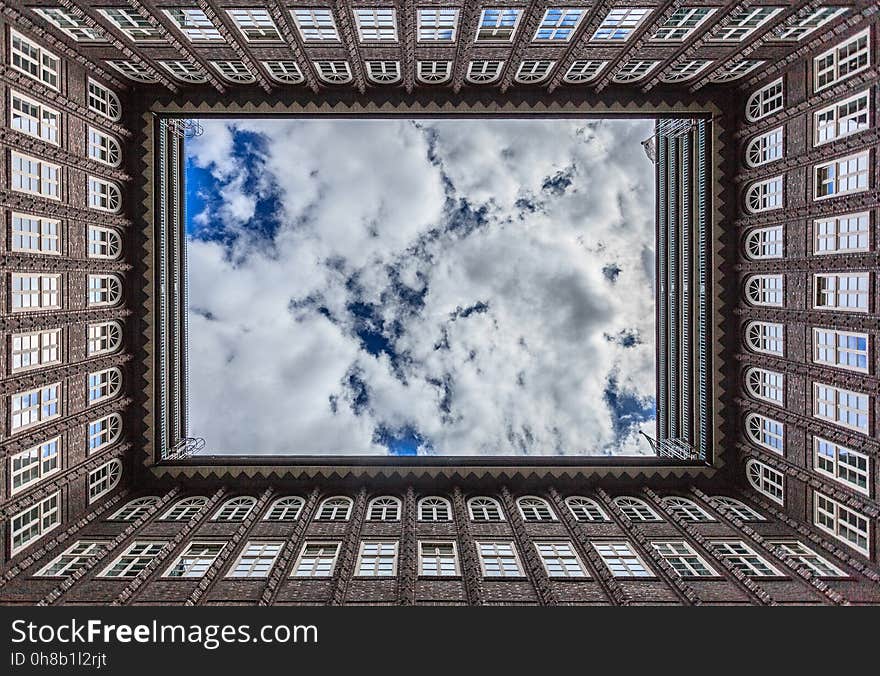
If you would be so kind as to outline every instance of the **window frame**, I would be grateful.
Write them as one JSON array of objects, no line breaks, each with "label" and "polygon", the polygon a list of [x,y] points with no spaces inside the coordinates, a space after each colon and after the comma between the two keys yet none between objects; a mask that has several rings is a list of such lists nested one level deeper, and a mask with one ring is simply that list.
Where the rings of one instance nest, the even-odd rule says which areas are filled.
[{"label": "window frame", "polygon": [[[785,574],[781,572],[762,555],[744,541],[731,539],[712,539],[710,551],[717,559],[729,561],[733,567],[747,577],[752,578],[784,578]],[[746,557],[754,557],[757,561],[757,565],[751,561]],[[767,568],[766,572],[761,571],[760,564]],[[739,548],[746,551],[734,551]],[[743,568],[748,569],[748,573]]]},{"label": "window frame", "polygon": [[[392,522],[398,522],[402,520],[402,503],[400,499],[394,496],[388,495],[383,495],[372,498],[368,504],[366,520],[369,521]],[[374,510],[378,507],[381,512],[380,516],[374,516]],[[388,518],[387,516],[389,509],[393,510],[393,518]],[[384,501],[385,504],[379,504]]]},{"label": "window frame", "polygon": [[[104,568],[94,577],[99,578],[129,580],[136,578],[146,567],[162,553],[168,544],[168,540],[144,539],[135,539]],[[123,565],[120,572],[125,572],[125,575],[110,575],[110,573],[127,558],[132,559]],[[140,547],[146,547],[145,551],[134,553]],[[141,564],[142,558],[146,561]]]},{"label": "window frame", "polygon": [[784,77],[779,77],[752,93],[747,100],[745,108],[747,121],[756,122],[785,108],[785,96]]},{"label": "window frame", "polygon": [[[687,541],[683,540],[651,540],[650,545],[654,550],[673,570],[677,576],[683,579],[694,579],[717,578],[721,576],[709,562]],[[688,560],[688,556],[696,560],[697,566],[701,566],[706,570],[706,574],[701,574],[696,566]],[[687,569],[688,573],[684,574],[680,568],[670,561],[677,560],[681,567]],[[673,548],[670,552],[668,548]],[[675,551],[679,549],[685,551]]]},{"label": "window frame", "polygon": [[[285,542],[281,540],[272,540],[252,539],[246,541],[224,576],[225,579],[234,579],[241,580],[252,579],[261,580],[268,579],[284,548]],[[240,571],[244,558],[253,559],[243,575]],[[270,557],[265,554],[266,547],[277,547],[277,551]],[[269,561],[264,574],[252,574],[261,570],[263,561]],[[250,548],[258,548],[258,552],[249,554]]]},{"label": "window frame", "polygon": [[[439,579],[450,579],[461,578],[461,569],[458,548],[458,542],[454,539],[419,539],[417,548],[418,554],[417,567],[418,577],[422,578]],[[432,555],[437,559],[437,573],[426,573],[424,567],[424,562],[426,557],[423,548],[426,546],[448,546],[452,547],[453,573],[445,573],[441,572],[444,568],[442,564],[443,555],[437,554]]]},{"label": "window frame", "polygon": [[[62,523],[62,510],[61,491],[59,490],[15,513],[10,515],[8,530],[9,536],[10,557],[14,557],[44,537]],[[35,518],[20,525],[16,529],[15,520],[21,519],[34,510],[38,513]],[[16,546],[16,538],[25,532],[31,533],[29,538]],[[51,520],[47,526],[47,518]]]},{"label": "window frame", "polygon": [[[871,250],[872,219],[870,211],[862,211],[830,216],[813,220],[813,255],[829,255],[845,253],[866,252]],[[851,247],[840,247],[841,237],[849,238],[855,235],[858,241],[864,237],[865,246]],[[841,231],[841,226],[844,222],[849,229],[852,220],[856,221],[856,230]],[[832,238],[835,248],[822,248],[821,243]],[[833,228],[833,233],[821,232],[823,224],[830,224],[829,231]],[[864,230],[860,227],[864,218]]]},{"label": "window frame", "polygon": [[[62,123],[62,113],[38,100],[21,93],[11,87],[9,87],[9,128],[57,147],[61,147]],[[16,98],[23,104],[37,108],[36,116],[29,111],[16,110],[15,105]],[[15,125],[16,114],[25,120],[29,120],[30,124],[19,126]],[[36,133],[25,128],[36,125]],[[53,122],[46,123],[47,118]]]},{"label": "window frame", "polygon": [[[586,496],[574,495],[566,497],[564,501],[572,516],[577,522],[586,523],[596,523],[607,522],[611,520],[605,509],[595,500]],[[583,519],[579,517],[571,503],[575,501],[579,501],[583,503],[587,503],[590,506],[577,505],[583,507],[589,517],[588,519]],[[590,513],[590,507],[594,508],[599,513],[600,519],[594,519]]]},{"label": "window frame", "polygon": [[[59,328],[13,333],[9,337],[9,374],[18,374],[58,365],[63,364],[63,330]],[[29,364],[16,366],[16,362],[24,362],[23,355],[28,355]],[[25,348],[24,343],[26,339],[29,344]]]},{"label": "window frame", "polygon": [[[454,521],[452,506],[450,502],[447,498],[440,496],[424,496],[417,502],[417,520],[422,522],[431,523],[448,523]],[[448,518],[443,519],[435,518],[426,519],[423,515],[423,511],[424,503],[431,500],[440,501],[444,505],[443,509],[446,513]],[[430,507],[435,515],[439,512],[437,505]]]},{"label": "window frame", "polygon": [[767,522],[766,518],[756,510],[738,499],[728,496],[720,495],[716,495],[711,498],[717,501],[726,509],[732,511],[741,520],[747,522]]},{"label": "window frame", "polygon": [[[13,496],[31,489],[45,479],[59,472],[62,468],[62,440],[59,434],[47,440],[39,443],[21,451],[8,456],[8,477],[9,495]],[[34,477],[21,482],[16,486],[16,478],[24,474],[30,475]],[[20,464],[19,468],[15,469],[16,459],[26,461],[28,465]],[[51,448],[52,452],[48,456],[44,455],[45,448]],[[35,460],[22,457],[35,455]],[[47,457],[51,459],[47,470]],[[36,469],[36,475],[31,474]]]},{"label": "window frame", "polygon": [[[397,577],[398,571],[400,542],[396,539],[366,538],[360,540],[358,552],[352,577],[359,579],[368,579],[393,578]],[[393,551],[391,555],[391,573],[383,572],[385,566],[384,561],[390,556],[384,553],[384,547],[393,545]],[[375,559],[372,565],[372,573],[365,573],[365,556]],[[365,553],[366,548],[374,545],[379,547],[375,555]]]},{"label": "window frame", "polygon": [[[342,542],[316,539],[310,539],[303,542],[294,564],[287,579],[327,579],[333,577],[338,561]],[[298,575],[297,572],[299,571],[307,551],[311,547],[318,547],[322,548],[322,553],[315,558],[315,562],[319,563],[329,558],[330,560],[330,566],[326,574],[317,575],[312,574],[317,570],[314,563],[309,570],[311,574],[305,575]],[[323,548],[334,546],[334,552],[331,558],[323,555]]]},{"label": "window frame", "polygon": [[[751,441],[759,446],[784,457],[785,451],[785,424],[761,414],[752,412],[747,414],[745,418],[745,426],[746,432]],[[768,442],[765,438],[778,439],[778,447],[773,444]],[[767,429],[766,424],[779,426],[778,432],[774,429]]]},{"label": "window frame", "polygon": [[129,500],[128,502],[104,520],[109,521],[136,521],[141,518],[160,502],[161,498],[158,496],[142,496]]},{"label": "window frame", "polygon": [[[526,578],[526,573],[520,556],[515,543],[513,539],[487,539],[481,538],[474,541],[482,579],[521,579]],[[508,547],[512,555],[517,572],[507,574],[505,564],[500,560],[510,558],[507,554],[499,553],[499,546]],[[488,570],[486,564],[486,558],[493,558],[499,560],[498,574],[491,574]],[[483,550],[483,546],[493,546],[494,552],[490,556]]]},{"label": "window frame", "polygon": [[[650,568],[642,557],[628,540],[620,539],[606,539],[602,540],[590,540],[589,542],[601,559],[603,563],[614,578],[639,578],[643,579],[656,578],[655,572]],[[611,561],[633,558],[644,573],[632,574],[636,569],[629,563],[621,562],[618,571],[613,567]],[[610,548],[607,552],[602,548]]]},{"label": "window frame", "polygon": [[[506,519],[503,508],[498,500],[489,496],[471,496],[467,501],[468,516],[470,521],[475,522],[497,523],[506,521]],[[474,510],[474,503],[477,501],[484,501],[485,504],[479,506],[485,511],[491,504],[498,514],[498,518],[476,518]]]},{"label": "window frame", "polygon": [[[62,75],[61,59],[54,53],[14,29],[10,27],[9,38],[9,66],[13,69],[55,91],[61,92]],[[16,64],[16,54],[18,54],[18,60],[36,64],[37,74],[33,73],[25,67]],[[16,47],[16,41],[24,44],[32,51],[37,53],[36,58]],[[48,57],[49,64],[45,63]],[[54,67],[50,65],[54,61]]]},{"label": "window frame", "polygon": [[[869,130],[872,122],[871,90],[867,89],[861,92],[854,94],[815,111],[812,116],[813,128],[813,148]],[[854,112],[846,112],[846,107],[851,104],[859,105],[864,100],[864,109],[858,109]],[[819,117],[831,115],[831,122],[821,121]],[[841,131],[841,126],[850,127],[855,120],[855,128]],[[859,124],[858,119],[862,117],[866,118],[864,124]],[[833,130],[830,135],[824,132],[829,128]]]},{"label": "window frame", "polygon": [[[625,44],[654,11],[655,7],[611,7],[597,27],[589,41],[602,42],[613,44]],[[636,15],[634,20],[630,17]]]},{"label": "window frame", "polygon": [[[536,553],[541,562],[543,570],[549,579],[554,580],[586,580],[592,577],[589,572],[584,563],[572,540],[552,539],[549,540],[543,539],[533,541]],[[552,547],[557,562],[567,558],[572,558],[576,563],[580,574],[568,574],[569,568],[565,565],[559,564],[561,569],[566,571],[566,574],[554,574],[548,565],[547,557],[540,547]],[[568,549],[568,554],[564,554],[555,550],[561,546]]]},{"label": "window frame", "polygon": [[[811,173],[813,181],[813,201],[820,201],[870,191],[871,187],[871,154],[869,148],[845,156],[839,157],[814,165]],[[854,161],[857,170],[850,173],[850,165]],[[857,181],[854,188],[849,186],[851,180]],[[864,186],[860,185],[864,176]],[[830,192],[822,191],[829,188]],[[841,190],[841,182],[844,186]]]},{"label": "window frame", "polygon": [[[845,579],[851,577],[839,567],[799,540],[795,539],[768,539],[767,544],[778,548],[797,562],[809,568],[814,576],[821,578],[830,579]],[[822,570],[821,565],[827,566],[831,574]],[[822,564],[818,565],[810,560],[814,558]]]},{"label": "window frame", "polygon": [[[313,521],[345,522],[350,521],[353,509],[353,502],[350,497],[341,495],[336,495],[324,498],[319,505],[314,517]],[[326,504],[335,501],[341,503],[337,505],[332,505],[333,516],[329,517],[323,516],[322,517]],[[340,518],[336,516],[338,510],[342,508],[342,501],[346,502],[344,517]]]},{"label": "window frame", "polygon": [[[814,434],[812,438],[813,456],[813,470],[839,484],[869,497],[871,493],[871,460],[870,456],[854,449],[847,447]],[[864,461],[864,469],[845,462],[841,462],[841,454],[855,456],[856,459]],[[823,443],[829,446],[833,452],[833,458],[828,459],[826,455],[820,453],[820,449]],[[848,473],[864,478],[864,486],[847,478]],[[830,469],[824,465],[830,465]]]},{"label": "window frame", "polygon": [[[868,394],[851,390],[817,381],[813,381],[813,400],[812,404],[813,412],[812,417],[863,434],[869,435],[871,419],[871,398]],[[858,420],[864,409],[865,424],[864,428],[844,422],[840,417],[841,411],[851,411],[855,411]],[[841,397],[851,397],[864,398],[866,405],[866,409],[856,408],[841,404]],[[823,405],[835,408],[835,418],[820,415],[819,411]],[[820,388],[827,388],[833,392],[834,396],[833,400],[820,399]]]},{"label": "window frame", "polygon": [[[12,191],[35,196],[59,202],[63,199],[64,179],[64,166],[11,149],[10,156],[9,184]],[[37,181],[38,187],[35,191],[29,187],[33,181]],[[16,187],[16,176],[19,176],[20,187]],[[21,168],[16,168],[16,160],[21,164]],[[33,164],[35,164],[37,173],[33,173]],[[23,169],[27,163],[27,170]]]},{"label": "window frame", "polygon": [[[293,522],[299,520],[305,507],[305,501],[302,497],[293,495],[279,497],[274,500],[266,511],[262,520],[270,522]],[[271,518],[275,510],[282,510],[281,518]],[[295,507],[291,504],[278,505],[286,501],[296,503]],[[294,515],[288,518],[288,513],[294,509]]]},{"label": "window frame", "polygon": [[[857,551],[866,557],[870,557],[871,535],[871,522],[867,517],[831,498],[814,488],[813,492],[813,525],[833,537],[838,541]],[[844,534],[838,532],[841,528],[841,512],[845,512],[851,515],[856,522],[860,521],[864,522],[864,530],[856,526],[852,526],[848,519],[844,528],[848,531],[854,531],[857,537],[862,534],[866,542],[864,546],[859,545],[857,541],[853,541]],[[819,516],[823,511],[833,525],[826,525]],[[830,504],[832,510],[820,505],[823,500]]]},{"label": "window frame", "polygon": [[750,459],[746,461],[745,472],[749,484],[764,496],[780,505],[785,506],[785,477],[784,473],[759,460]]},{"label": "window frame", "polygon": [[[623,495],[613,497],[612,501],[629,521],[634,522],[650,522],[655,523],[664,521],[661,515],[650,505],[644,500],[635,496]],[[638,518],[634,518],[632,514],[638,515]]]},{"label": "window frame", "polygon": [[[62,414],[63,392],[62,381],[51,383],[34,388],[12,392],[9,396],[10,431],[9,436],[40,426],[50,421],[59,418]],[[27,406],[21,405],[24,397],[31,397],[36,394],[39,400],[36,405],[31,404]],[[24,411],[28,411],[27,416],[29,422],[18,425],[14,424],[17,416],[21,420]],[[16,408],[15,399],[19,399],[19,408]],[[44,412],[48,408],[50,413]]]},{"label": "window frame", "polygon": [[783,159],[785,150],[785,127],[782,125],[771,130],[754,137],[747,145],[745,155],[745,162],[749,167],[756,168]]},{"label": "window frame", "polygon": [[[196,539],[188,542],[183,549],[161,575],[161,579],[203,579],[229,543],[225,541]],[[216,552],[207,554],[203,553],[204,549],[217,547]],[[180,574],[173,573],[181,564],[184,568]],[[193,561],[184,561],[188,557]],[[202,551],[197,550],[202,547]]]},{"label": "window frame", "polygon": [[[122,428],[123,424],[121,414],[117,413],[111,413],[95,420],[89,421],[86,426],[87,455],[91,455],[99,451],[116,443],[122,437]],[[101,443],[93,445],[93,440],[100,439],[106,435],[107,440]]]},{"label": "window frame", "polygon": [[[524,12],[522,7],[483,7],[475,29],[474,42],[478,44],[493,43],[512,43],[517,33]],[[498,12],[497,20],[492,24],[487,24],[487,12]],[[505,26],[505,17],[509,16],[513,14],[514,20],[512,26]],[[494,36],[500,33],[507,37],[480,37],[484,31]]]},{"label": "window frame", "polygon": [[[813,57],[811,63],[813,91],[816,93],[833,86],[869,68],[871,64],[871,37],[870,27],[847,38],[824,52]],[[842,63],[846,63],[855,56],[856,65],[861,61],[860,54],[865,56],[865,63],[847,71],[841,75],[840,71]],[[850,48],[851,45],[856,45],[856,50],[849,54],[844,54],[844,61],[841,60],[841,53]],[[831,78],[822,82],[823,74],[831,70]],[[858,48],[859,43],[863,38],[865,42],[864,49]],[[820,65],[821,61],[830,57],[830,61],[824,65]]]},{"label": "window frame", "polygon": [[[848,312],[864,314],[869,313],[871,301],[870,293],[871,281],[870,272],[850,270],[843,272],[828,272],[814,273],[812,277],[813,309],[825,311]],[[841,300],[848,299],[854,296],[857,305],[841,304]],[[846,289],[840,289],[842,280],[846,280]],[[849,288],[854,280],[857,288]],[[860,289],[864,280],[865,290]],[[864,299],[864,307],[860,305]],[[833,303],[827,300],[833,298]]]},{"label": "window frame", "polygon": [[255,497],[246,495],[237,495],[226,499],[214,512],[210,519],[211,522],[240,523],[246,521],[257,505],[257,500]]},{"label": "window frame", "polygon": [[[870,337],[868,333],[813,326],[812,331],[812,363],[858,373],[868,374],[871,366],[870,343]],[[849,365],[847,357],[854,354],[857,360],[864,356],[865,367]],[[864,340],[865,346],[864,350],[849,347],[850,339]],[[820,339],[823,335],[833,338],[833,346],[826,343],[820,343]],[[822,352],[833,352],[833,362],[822,358]],[[842,337],[846,345],[842,348],[839,341]]]},{"label": "window frame", "polygon": [[[98,539],[85,538],[76,541],[59,554],[51,559],[36,572],[31,577],[50,578],[65,578],[85,567],[88,560],[106,553],[110,541]],[[48,572],[57,568],[57,572]],[[83,547],[85,551],[78,551]]]},{"label": "window frame", "polygon": [[779,322],[749,321],[745,327],[745,344],[753,352],[783,357],[785,353],[785,325]]}]

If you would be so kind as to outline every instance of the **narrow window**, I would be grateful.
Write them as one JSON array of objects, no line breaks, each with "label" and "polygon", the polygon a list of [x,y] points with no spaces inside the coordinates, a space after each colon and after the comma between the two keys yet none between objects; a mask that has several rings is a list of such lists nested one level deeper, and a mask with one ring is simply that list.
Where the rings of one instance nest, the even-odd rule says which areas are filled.
[{"label": "narrow window", "polygon": [[120,187],[112,182],[92,176],[88,176],[88,207],[94,209],[114,213],[118,213],[121,208],[122,197]]},{"label": "narrow window", "polygon": [[663,23],[651,37],[651,40],[673,42],[682,42],[710,17],[717,10],[713,8],[695,7],[680,7],[674,11],[670,17]]},{"label": "narrow window", "polygon": [[122,419],[119,414],[115,413],[109,415],[88,423],[88,451],[90,455],[114,443],[120,438],[122,429]]},{"label": "narrow window", "polygon": [[476,60],[470,62],[468,67],[467,80],[475,84],[481,84],[490,83],[496,80],[500,75],[502,66],[504,62],[497,60]]},{"label": "narrow window", "polygon": [[524,521],[530,522],[551,521],[555,521],[556,517],[549,504],[543,498],[531,496],[527,496],[517,499],[517,505]]},{"label": "narrow window", "polygon": [[758,491],[780,505],[784,505],[784,475],[780,472],[757,460],[749,460],[746,464],[746,473],[749,483]]},{"label": "narrow window", "polygon": [[114,167],[119,166],[121,159],[121,148],[118,141],[111,136],[100,131],[93,127],[88,126],[88,154],[90,158],[109,166]]},{"label": "narrow window", "polygon": [[343,84],[351,81],[352,77],[349,65],[347,61],[339,60],[333,60],[331,61],[315,61],[314,64],[318,72],[320,78],[326,82],[333,84]]},{"label": "narrow window", "polygon": [[116,94],[106,87],[88,77],[87,85],[88,101],[89,109],[99,114],[112,121],[118,121],[121,117],[121,104]]},{"label": "narrow window", "polygon": [[106,401],[118,395],[122,388],[122,374],[119,368],[114,367],[88,374],[88,403],[91,405]]},{"label": "narrow window", "polygon": [[90,472],[88,476],[88,495],[90,504],[98,500],[111,491],[118,485],[121,478],[122,470],[122,465],[121,461],[117,459],[113,459]]},{"label": "narrow window", "polygon": [[746,326],[746,342],[749,348],[756,352],[780,356],[784,356],[784,327],[782,323],[766,322],[749,322]]},{"label": "narrow window", "polygon": [[783,225],[752,229],[748,232],[745,242],[745,250],[749,258],[755,260],[774,259],[783,258],[783,244],[784,238]]},{"label": "narrow window", "polygon": [[419,80],[426,84],[438,84],[446,82],[450,79],[452,63],[451,61],[417,61],[417,76]]},{"label": "narrow window", "polygon": [[134,61],[120,60],[108,60],[104,62],[130,80],[137,82],[149,84],[155,83],[160,80],[149,67],[142,63]]},{"label": "narrow window", "polygon": [[746,279],[745,290],[746,299],[753,305],[782,307],[784,298],[783,293],[783,275],[751,275]]},{"label": "narrow window", "polygon": [[168,60],[157,61],[165,69],[174,77],[182,82],[191,83],[203,83],[207,81],[207,77],[199,66],[192,62],[179,60],[172,61]]},{"label": "narrow window", "polygon": [[251,83],[255,81],[255,77],[244,62],[240,60],[230,60],[216,61],[209,62],[219,72],[222,77],[231,82],[236,83]]},{"label": "narrow window", "polygon": [[563,78],[564,82],[575,84],[588,82],[595,79],[603,69],[608,61],[598,60],[575,60],[571,65]]},{"label": "narrow window", "polygon": [[396,61],[366,61],[368,78],[378,84],[389,84],[394,83],[400,80],[400,64]]},{"label": "narrow window", "polygon": [[663,505],[671,512],[683,520],[693,522],[705,522],[714,521],[714,518],[710,515],[701,507],[691,500],[682,497],[674,496],[663,497]]},{"label": "narrow window", "polygon": [[88,275],[88,305],[91,307],[107,307],[116,305],[121,301],[122,295],[122,287],[121,282],[116,275]]},{"label": "narrow window", "polygon": [[760,88],[750,96],[746,104],[746,116],[749,121],[753,122],[759,120],[783,109],[784,105],[784,100],[783,79],[780,78]]},{"label": "narrow window", "polygon": [[783,406],[785,397],[785,383],[784,374],[766,369],[752,367],[746,370],[745,377],[746,390],[754,397],[772,404]]},{"label": "narrow window", "polygon": [[784,206],[783,201],[783,194],[784,187],[783,176],[778,176],[773,178],[759,181],[751,184],[746,193],[746,207],[752,213],[758,213],[781,208]]},{"label": "narrow window", "polygon": [[262,63],[273,79],[279,82],[287,84],[298,84],[304,82],[304,77],[298,64],[292,60],[275,60],[273,61],[263,61]]},{"label": "narrow window", "polygon": [[624,63],[616,74],[612,78],[613,82],[624,83],[637,81],[642,79],[656,67],[661,62],[653,60],[631,60]]}]

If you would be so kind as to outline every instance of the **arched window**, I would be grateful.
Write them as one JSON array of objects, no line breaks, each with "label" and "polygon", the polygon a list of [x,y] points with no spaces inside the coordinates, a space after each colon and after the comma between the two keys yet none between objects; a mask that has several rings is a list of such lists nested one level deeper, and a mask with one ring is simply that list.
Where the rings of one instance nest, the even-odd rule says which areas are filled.
[{"label": "arched window", "polygon": [[342,496],[326,498],[321,504],[315,519],[325,521],[347,521],[350,517],[352,506],[352,499]]},{"label": "arched window", "polygon": [[420,81],[426,84],[440,84],[448,81],[451,75],[452,61],[417,61],[417,76]]},{"label": "arched window", "polygon": [[607,64],[607,61],[601,60],[576,60],[571,65],[563,78],[566,83],[575,84],[585,83],[595,79]]},{"label": "arched window", "polygon": [[100,466],[88,474],[88,499],[89,503],[93,503],[114,489],[119,483],[122,473],[122,462],[118,459],[113,459],[108,462]]},{"label": "arched window", "polygon": [[134,521],[147,514],[160,499],[158,496],[146,496],[131,500],[120,509],[111,515],[107,520]]},{"label": "arched window", "polygon": [[627,518],[633,521],[662,521],[662,519],[649,505],[642,500],[638,498],[626,496],[619,496],[614,498],[614,502],[621,510]]},{"label": "arched window", "polygon": [[88,128],[88,156],[92,159],[112,167],[118,167],[121,161],[121,148],[119,142],[113,137],[90,126]]},{"label": "arched window", "polygon": [[133,81],[150,84],[160,81],[157,75],[145,65],[139,62],[123,60],[108,60],[104,62],[113,68],[127,78]]},{"label": "arched window", "polygon": [[298,519],[304,504],[303,498],[295,496],[285,496],[274,501],[264,517],[264,521],[294,521]]},{"label": "arched window", "polygon": [[217,71],[227,80],[234,83],[251,83],[255,81],[255,77],[244,62],[240,60],[224,60],[222,61],[212,61],[210,62]]},{"label": "arched window", "polygon": [[122,429],[122,419],[119,413],[114,413],[109,415],[88,423],[88,451],[90,455],[114,443],[120,438]]},{"label": "arched window", "polygon": [[88,101],[88,108],[112,121],[117,121],[121,119],[121,105],[118,97],[111,90],[88,77],[87,85]]},{"label": "arched window", "polygon": [[784,375],[778,372],[760,368],[752,367],[746,370],[745,377],[746,390],[755,398],[780,406],[784,405],[784,394],[785,388]]},{"label": "arched window", "polygon": [[200,511],[208,502],[208,498],[203,496],[195,496],[181,499],[173,506],[162,515],[161,520],[180,521],[189,520],[196,516]]},{"label": "arched window", "polygon": [[122,197],[120,187],[112,182],[92,176],[88,176],[88,207],[97,210],[116,214],[120,211],[122,203]]},{"label": "arched window", "polygon": [[607,515],[597,502],[589,498],[578,496],[572,496],[565,499],[565,502],[572,514],[577,521],[608,521],[609,519]]},{"label": "arched window", "polygon": [[262,61],[263,65],[267,70],[272,78],[277,81],[286,84],[298,84],[304,82],[304,77],[296,61],[290,60],[276,60],[272,61]]},{"label": "arched window", "polygon": [[664,506],[671,512],[683,520],[697,522],[706,522],[715,520],[711,515],[693,501],[689,499],[677,496],[669,496],[662,499]]},{"label": "arched window", "polygon": [[122,387],[122,374],[119,368],[114,367],[106,369],[88,374],[88,403],[91,405],[108,400],[118,395]]},{"label": "arched window", "polygon": [[746,464],[746,473],[749,483],[758,491],[772,500],[782,505],[784,504],[784,475],[780,472],[757,460],[749,460]]},{"label": "arched window", "polygon": [[528,522],[555,521],[556,517],[548,502],[542,498],[533,496],[525,496],[518,498],[517,503],[518,507],[523,519]]},{"label": "arched window", "polygon": [[514,79],[518,82],[523,84],[538,83],[546,79],[555,65],[555,61],[543,60],[523,60],[520,64]]},{"label": "arched window", "polygon": [[676,63],[672,66],[669,72],[660,76],[660,80],[664,82],[672,83],[685,81],[691,79],[708,67],[714,61],[702,59],[704,60],[687,60]]},{"label": "arched window", "polygon": [[782,126],[755,137],[751,140],[747,146],[745,156],[747,165],[754,167],[760,166],[782,158],[783,156],[784,132],[784,128]]},{"label": "arched window", "polygon": [[400,520],[401,505],[400,500],[392,496],[381,496],[371,500],[369,504],[367,518],[368,520],[383,521],[396,521]]},{"label": "arched window", "polygon": [[400,81],[400,65],[398,61],[366,61],[367,70],[367,74],[370,80],[378,84],[390,84]]},{"label": "arched window", "polygon": [[100,259],[118,259],[121,253],[122,245],[121,236],[115,229],[97,226],[88,226],[88,257]]},{"label": "arched window", "polygon": [[254,507],[257,501],[253,496],[238,496],[227,500],[214,514],[212,518],[213,521],[230,521],[239,522],[244,520],[249,514]]},{"label": "arched window", "polygon": [[468,499],[468,508],[470,517],[472,521],[490,522],[504,521],[504,516],[500,504],[493,498],[480,496]]},{"label": "arched window", "polygon": [[350,67],[347,61],[341,60],[324,60],[313,62],[320,78],[326,82],[332,84],[342,84],[350,82],[352,78]]},{"label": "arched window", "polygon": [[749,212],[754,213],[758,213],[778,209],[783,207],[783,177],[782,175],[771,178],[755,182],[751,184],[746,193],[746,207]]},{"label": "arched window", "polygon": [[783,275],[779,274],[775,275],[750,275],[747,279],[745,285],[745,294],[748,301],[754,305],[781,307],[783,304]]},{"label": "arched window", "polygon": [[746,104],[746,116],[748,120],[753,122],[772,114],[782,109],[784,105],[783,80],[780,78],[758,90],[749,97]]},{"label": "arched window", "polygon": [[624,63],[618,71],[612,78],[613,82],[624,83],[637,81],[642,79],[654,69],[659,63],[659,61],[653,60],[631,60]]},{"label": "arched window", "polygon": [[450,502],[444,498],[436,496],[429,496],[421,499],[418,504],[418,517],[420,521],[433,522],[447,522],[452,520],[452,512]]},{"label": "arched window", "polygon": [[740,501],[734,498],[726,496],[713,496],[714,499],[726,508],[733,512],[736,516],[744,521],[765,521],[764,517],[757,512]]},{"label": "arched window", "polygon": [[749,231],[745,239],[745,250],[748,258],[755,260],[783,258],[783,225],[768,227],[756,228]]},{"label": "arched window", "polygon": [[751,413],[746,416],[745,422],[746,432],[753,442],[763,447],[782,455],[784,454],[784,427],[783,423],[755,413]]},{"label": "arched window", "polygon": [[122,327],[120,323],[116,321],[109,321],[105,322],[88,324],[87,353],[89,357],[111,354],[119,350],[122,343]]},{"label": "arched window", "polygon": [[747,324],[745,333],[746,337],[746,343],[749,348],[756,352],[780,356],[784,355],[784,328],[783,324],[779,323],[752,321]]},{"label": "arched window", "polygon": [[122,293],[122,283],[118,276],[112,274],[94,275],[88,275],[88,303],[89,307],[100,307],[113,306],[117,304],[121,301]]},{"label": "arched window", "polygon": [[709,76],[712,82],[728,82],[743,78],[748,74],[764,64],[765,60],[745,59],[741,59],[735,62],[729,62]]},{"label": "arched window", "polygon": [[476,60],[469,63],[466,79],[473,84],[487,84],[495,81],[500,75],[504,61],[496,60]]},{"label": "arched window", "polygon": [[183,82],[199,84],[207,81],[207,77],[198,64],[188,61],[176,60],[174,61],[159,61],[158,63],[168,71],[177,79]]}]

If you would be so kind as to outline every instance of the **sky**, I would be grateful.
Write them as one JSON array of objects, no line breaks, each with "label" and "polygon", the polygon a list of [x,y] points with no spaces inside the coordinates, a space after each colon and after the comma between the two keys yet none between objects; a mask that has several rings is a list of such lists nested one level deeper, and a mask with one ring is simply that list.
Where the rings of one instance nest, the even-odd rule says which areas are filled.
[{"label": "sky", "polygon": [[639,430],[653,435],[655,422],[654,283],[654,172],[639,142],[653,134],[652,120],[516,119],[202,119],[204,134],[186,141],[189,318],[190,436],[206,438],[206,452],[221,454],[523,455],[627,455],[651,453]]}]

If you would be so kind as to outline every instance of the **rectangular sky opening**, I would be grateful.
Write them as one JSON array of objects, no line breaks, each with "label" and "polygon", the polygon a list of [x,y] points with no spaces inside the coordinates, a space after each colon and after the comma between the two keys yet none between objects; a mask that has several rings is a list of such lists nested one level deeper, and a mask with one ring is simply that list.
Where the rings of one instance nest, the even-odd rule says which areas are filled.
[{"label": "rectangular sky opening", "polygon": [[204,133],[186,140],[186,233],[187,239],[189,435],[204,438],[209,454],[520,456],[649,455],[653,452],[641,432],[656,435],[655,279],[655,168],[640,143],[654,134],[654,119],[527,119],[213,118],[199,120]]}]

